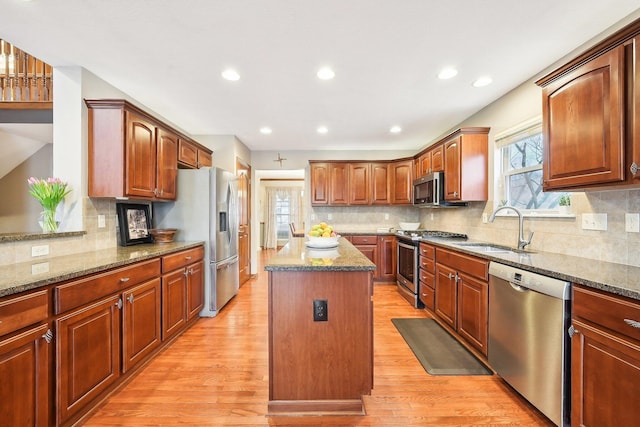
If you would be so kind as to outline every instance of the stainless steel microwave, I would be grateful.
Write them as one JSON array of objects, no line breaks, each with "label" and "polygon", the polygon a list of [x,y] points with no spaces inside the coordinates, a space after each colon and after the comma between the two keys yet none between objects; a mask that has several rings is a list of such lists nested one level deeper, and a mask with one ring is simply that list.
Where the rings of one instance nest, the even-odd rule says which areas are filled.
[{"label": "stainless steel microwave", "polygon": [[442,207],[449,207],[466,206],[468,203],[457,201],[455,202],[445,201],[444,172],[435,172],[419,178],[413,181],[413,205],[417,207],[429,207],[433,208]]}]

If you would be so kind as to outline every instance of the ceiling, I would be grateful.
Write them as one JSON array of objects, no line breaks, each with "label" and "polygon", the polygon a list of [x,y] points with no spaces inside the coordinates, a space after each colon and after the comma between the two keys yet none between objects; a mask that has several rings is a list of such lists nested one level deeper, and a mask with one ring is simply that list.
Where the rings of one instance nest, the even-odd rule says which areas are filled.
[{"label": "ceiling", "polygon": [[[426,0],[184,0],[0,0],[0,36],[54,66],[82,66],[192,135],[235,135],[252,150],[405,150],[421,148],[506,93],[639,8],[637,0],[548,0],[526,1],[500,0],[448,0],[439,2]],[[321,66],[331,66],[336,73],[334,80],[320,81],[315,74]],[[446,81],[436,77],[444,66],[456,66],[459,75]],[[220,73],[230,66],[242,76],[234,82],[224,80]],[[470,85],[476,78],[487,75],[494,80],[488,87],[476,88]],[[388,132],[392,124],[403,127],[399,135]],[[262,135],[259,130],[265,125],[273,129],[270,135]],[[321,124],[329,129],[323,136],[315,131]]]}]

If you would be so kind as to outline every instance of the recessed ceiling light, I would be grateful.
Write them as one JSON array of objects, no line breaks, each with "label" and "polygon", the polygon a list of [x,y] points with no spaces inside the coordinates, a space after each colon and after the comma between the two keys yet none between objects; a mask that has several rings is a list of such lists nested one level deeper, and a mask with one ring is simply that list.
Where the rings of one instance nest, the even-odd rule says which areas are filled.
[{"label": "recessed ceiling light", "polygon": [[268,127],[262,127],[260,130],[261,133],[267,135],[272,133],[272,129]]},{"label": "recessed ceiling light", "polygon": [[390,128],[390,132],[394,134],[400,133],[402,130],[403,129],[399,126],[393,126]]},{"label": "recessed ceiling light", "polygon": [[447,67],[442,69],[438,75],[439,80],[440,79],[449,79],[457,75],[459,73],[458,72],[455,68],[451,67]]},{"label": "recessed ceiling light", "polygon": [[474,81],[472,85],[475,87],[483,87],[488,85],[492,83],[492,78],[488,76],[483,76]]},{"label": "recessed ceiling light", "polygon": [[317,132],[320,134],[324,134],[328,133],[328,128],[325,126],[321,126],[317,128]]},{"label": "recessed ceiling light", "polygon": [[240,76],[237,71],[236,71],[232,69],[225,69],[221,74],[224,79],[231,81],[238,81],[240,78]]},{"label": "recessed ceiling light", "polygon": [[335,77],[335,73],[331,68],[327,67],[322,67],[317,73],[317,77],[322,80],[330,80],[334,78]]}]

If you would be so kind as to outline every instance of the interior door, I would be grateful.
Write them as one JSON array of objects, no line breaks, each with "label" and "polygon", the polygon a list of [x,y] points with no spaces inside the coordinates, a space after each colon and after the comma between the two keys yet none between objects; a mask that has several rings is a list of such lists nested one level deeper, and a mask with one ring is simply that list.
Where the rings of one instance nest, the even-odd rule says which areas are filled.
[{"label": "interior door", "polygon": [[250,185],[251,167],[238,158],[236,160],[236,173],[238,180],[238,218],[239,222],[238,233],[239,280],[240,285],[246,282],[251,276],[251,257],[250,220],[251,216],[250,211]]}]

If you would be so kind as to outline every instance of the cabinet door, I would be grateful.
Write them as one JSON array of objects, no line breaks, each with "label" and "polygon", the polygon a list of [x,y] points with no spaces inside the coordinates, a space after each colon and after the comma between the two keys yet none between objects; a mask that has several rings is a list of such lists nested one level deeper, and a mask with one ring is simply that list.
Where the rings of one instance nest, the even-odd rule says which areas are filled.
[{"label": "cabinet door", "polygon": [[443,147],[444,146],[440,145],[434,148],[431,152],[431,172],[438,172],[444,170],[444,160]]},{"label": "cabinet door", "polygon": [[544,136],[543,169],[543,187],[545,191],[549,190],[576,187],[587,187],[592,185],[619,182],[625,179],[623,162],[624,158],[624,105],[625,91],[624,68],[624,46],[619,46],[584,64],[573,71],[553,81],[543,88],[543,132]]},{"label": "cabinet door", "polygon": [[156,137],[155,126],[138,115],[132,112],[127,112],[126,165],[126,192],[130,196],[154,197],[156,188]]},{"label": "cabinet door", "polygon": [[632,72],[630,78],[630,98],[628,104],[630,110],[628,115],[629,119],[628,127],[631,140],[626,143],[631,146],[631,153],[629,161],[625,165],[629,167],[631,174],[631,179],[632,183],[637,184],[640,180],[640,36],[636,36],[632,41],[628,47],[631,51],[628,56],[635,61],[632,67]]},{"label": "cabinet door", "polygon": [[444,321],[456,330],[457,314],[457,300],[456,271],[449,268],[441,264],[436,264],[436,284],[435,307],[435,313]]},{"label": "cabinet door", "polygon": [[0,377],[2,385],[0,389],[0,413],[2,417],[0,424],[8,426],[47,426],[51,424],[48,419],[49,415],[48,407],[49,397],[49,351],[48,344],[44,337],[48,329],[48,325],[40,325],[7,339],[0,340]]},{"label": "cabinet door", "polygon": [[487,355],[488,313],[488,283],[473,278],[460,272],[458,282],[458,294],[457,298],[458,308],[458,321],[457,330],[460,335],[485,355]]},{"label": "cabinet door", "polygon": [[376,262],[377,268],[377,276],[382,280],[391,281],[395,281],[396,273],[396,240],[395,236],[378,236],[378,261]]},{"label": "cabinet door", "polygon": [[413,163],[411,159],[406,161],[396,162],[391,163],[391,198],[392,204],[412,204],[412,175]]},{"label": "cabinet door", "polygon": [[184,139],[180,139],[178,146],[178,161],[183,165],[188,167],[186,168],[196,168],[198,161],[198,151],[197,147],[193,144]]},{"label": "cabinet door", "polygon": [[344,205],[348,204],[349,182],[348,163],[333,163],[329,165],[329,180],[330,184],[329,201],[329,205]]},{"label": "cabinet door", "polygon": [[177,196],[177,164],[178,138],[177,136],[162,129],[158,129],[157,159],[157,192],[156,197],[160,199],[171,200],[175,200]]},{"label": "cabinet door", "polygon": [[329,205],[329,163],[311,163],[310,167],[311,185],[311,201],[312,205]]},{"label": "cabinet door", "polygon": [[72,312],[56,320],[56,330],[57,340],[56,344],[57,390],[56,395],[57,423],[61,424],[79,411],[116,381],[120,375],[120,311],[118,307],[122,303],[118,294]]},{"label": "cabinet door", "polygon": [[368,205],[370,201],[370,183],[371,177],[370,175],[371,167],[370,163],[349,163],[349,198],[348,203],[351,205]]},{"label": "cabinet door", "polygon": [[445,196],[445,200],[450,200],[452,201],[461,200],[461,137],[459,136],[444,144],[444,174]]},{"label": "cabinet door", "polygon": [[160,280],[158,278],[128,290],[122,294],[123,302],[123,324],[122,334],[123,338],[122,347],[123,360],[122,373],[126,372],[142,360],[161,344],[161,334],[160,330],[161,320],[161,293]]},{"label": "cabinet door", "polygon": [[578,321],[574,320],[573,325],[577,332],[572,338],[571,349],[572,403],[571,418],[571,425],[588,427],[627,426],[636,425],[640,417],[640,406],[637,399],[640,394],[640,346],[619,338],[609,333]]},{"label": "cabinet door", "polygon": [[198,315],[198,314],[204,305],[204,262],[201,261],[188,267],[189,273],[187,285],[187,319],[189,320]]},{"label": "cabinet door", "polygon": [[211,167],[212,165],[212,156],[211,152],[203,150],[199,148],[198,150],[197,159],[197,166],[198,168],[207,167]]},{"label": "cabinet door", "polygon": [[390,195],[389,170],[389,163],[371,163],[371,203],[375,205],[386,205],[391,203]]},{"label": "cabinet door", "polygon": [[163,314],[162,321],[162,339],[165,340],[173,335],[183,328],[186,324],[186,283],[188,274],[186,268],[182,268],[162,276],[162,310]]},{"label": "cabinet door", "polygon": [[432,152],[430,151],[420,157],[418,163],[418,173],[417,177],[421,177],[426,175],[432,172]]}]

